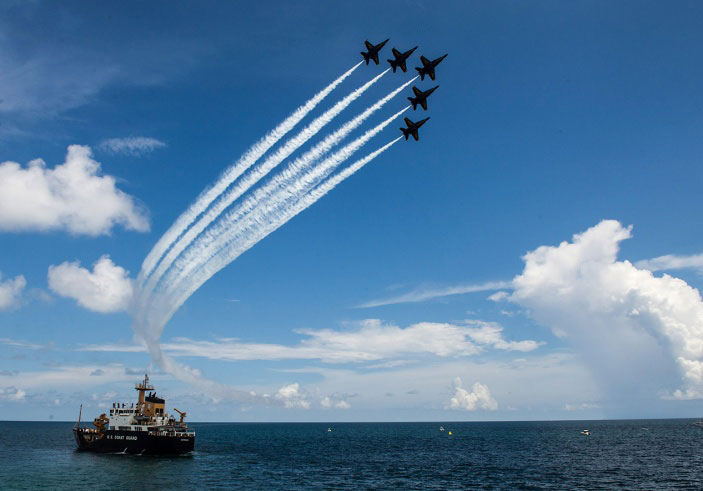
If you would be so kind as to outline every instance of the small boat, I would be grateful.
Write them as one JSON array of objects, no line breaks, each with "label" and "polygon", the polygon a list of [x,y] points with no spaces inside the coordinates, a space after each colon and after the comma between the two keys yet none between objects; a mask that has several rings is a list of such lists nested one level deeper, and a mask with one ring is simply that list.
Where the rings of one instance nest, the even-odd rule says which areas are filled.
[{"label": "small boat", "polygon": [[331,428],[328,427],[327,432],[331,432],[332,431]]},{"label": "small boat", "polygon": [[589,436],[591,433],[589,429],[585,429],[580,432],[580,433],[584,435]]},{"label": "small boat", "polygon": [[440,426],[440,431],[445,431],[443,426]]}]

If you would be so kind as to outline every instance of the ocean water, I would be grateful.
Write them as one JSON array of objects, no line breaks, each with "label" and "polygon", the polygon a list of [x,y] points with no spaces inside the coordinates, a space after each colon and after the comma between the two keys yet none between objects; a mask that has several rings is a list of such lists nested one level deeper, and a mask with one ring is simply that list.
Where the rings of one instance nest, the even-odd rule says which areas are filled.
[{"label": "ocean water", "polygon": [[[191,423],[196,432],[196,451],[188,456],[162,457],[94,454],[76,451],[70,423],[0,422],[0,489],[128,490],[133,489],[250,489],[254,490],[341,489],[501,489],[510,490],[569,489],[626,489],[641,490],[670,489],[703,489],[703,427],[693,425],[693,420],[631,420],[627,421],[455,423],[351,423],[271,424]],[[592,430],[590,437],[579,434],[584,427]]]}]

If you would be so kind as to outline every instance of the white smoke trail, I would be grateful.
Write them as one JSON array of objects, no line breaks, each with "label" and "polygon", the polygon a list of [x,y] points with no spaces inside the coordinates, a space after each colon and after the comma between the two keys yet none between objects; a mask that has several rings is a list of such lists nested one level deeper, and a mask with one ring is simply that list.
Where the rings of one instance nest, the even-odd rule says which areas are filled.
[{"label": "white smoke trail", "polygon": [[[250,213],[245,223],[237,226],[225,225],[226,216],[217,224],[219,236],[217,242],[210,242],[207,250],[199,249],[196,254],[189,255],[188,262],[179,275],[164,282],[173,286],[162,293],[154,308],[149,320],[150,333],[155,339],[159,338],[163,327],[177,309],[207,280],[247,250],[320,198],[341,181],[337,176],[332,187],[322,185],[320,190],[313,190],[314,199],[301,199],[309,189],[351,155],[396,118],[409,108],[406,107],[340,150],[317,166],[296,186],[296,192],[289,192],[284,199],[272,199],[270,203],[259,204],[254,212]],[[355,171],[399,140],[397,139],[353,165]]]},{"label": "white smoke trail", "polygon": [[326,97],[333,90],[347,78],[364,62],[360,62],[342,75],[308,101],[282,122],[278,126],[250,148],[237,162],[226,170],[214,185],[201,193],[194,203],[186,210],[157,242],[143,262],[139,278],[139,284],[152,272],[158,261],[174,242],[199,215],[236,179],[253,164],[281,138],[286,134]]},{"label": "white smoke trail", "polygon": [[[215,220],[218,216],[238,198],[291,154],[318,132],[391,69],[386,70],[352,92],[312,122],[297,135],[289,140],[271,156],[236,183],[233,188],[220,196],[212,207],[184,234],[178,240],[163,258],[158,266],[142,289],[141,300],[143,306],[149,302],[152,291],[173,262],[193,240]],[[369,116],[376,108],[361,119],[355,118],[354,124],[337,132],[334,137],[326,139],[313,149],[318,157],[327,151]],[[393,95],[397,94],[400,90],[396,90]]]},{"label": "white smoke trail", "polygon": [[[275,192],[279,192],[290,185],[293,180],[306,168],[319,158],[326,153],[390,100],[414,81],[417,76],[394,90],[371,106],[316,145],[310,150],[290,164],[279,174],[273,177],[270,182],[256,191],[227,215],[227,223],[224,227],[229,227],[252,210],[262,201],[269,198]],[[198,240],[199,250],[207,249],[207,239]],[[191,251],[189,257],[198,257],[200,251]],[[209,232],[205,235],[210,238],[220,232]],[[179,260],[179,266],[184,262]],[[217,226],[219,231],[221,226]]]}]

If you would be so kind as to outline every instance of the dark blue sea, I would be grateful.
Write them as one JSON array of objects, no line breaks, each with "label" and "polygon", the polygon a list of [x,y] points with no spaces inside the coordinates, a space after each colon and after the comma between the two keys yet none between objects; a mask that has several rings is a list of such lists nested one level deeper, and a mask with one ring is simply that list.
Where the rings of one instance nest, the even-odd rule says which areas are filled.
[{"label": "dark blue sea", "polygon": [[[343,489],[503,489],[508,490],[569,489],[624,489],[643,490],[666,489],[703,489],[703,427],[694,425],[692,420],[632,420],[624,421],[459,423],[248,424],[216,423],[190,424],[196,431],[196,451],[188,456],[160,457],[121,455],[99,455],[76,451],[71,429],[74,423],[0,422],[0,489],[128,490],[133,489],[250,489],[254,490]],[[590,428],[591,436],[581,435],[580,430]]]}]

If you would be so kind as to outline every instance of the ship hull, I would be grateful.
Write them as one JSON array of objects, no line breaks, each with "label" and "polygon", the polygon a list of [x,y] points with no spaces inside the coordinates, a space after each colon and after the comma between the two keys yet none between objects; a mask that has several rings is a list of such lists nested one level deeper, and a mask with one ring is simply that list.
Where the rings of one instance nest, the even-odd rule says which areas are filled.
[{"label": "ship hull", "polygon": [[158,435],[142,431],[114,430],[107,430],[102,434],[86,431],[82,428],[74,428],[74,434],[79,450],[100,453],[118,453],[152,455],[178,455],[193,452],[195,439],[194,435]]}]

